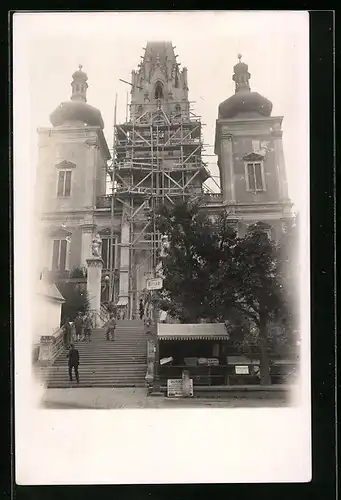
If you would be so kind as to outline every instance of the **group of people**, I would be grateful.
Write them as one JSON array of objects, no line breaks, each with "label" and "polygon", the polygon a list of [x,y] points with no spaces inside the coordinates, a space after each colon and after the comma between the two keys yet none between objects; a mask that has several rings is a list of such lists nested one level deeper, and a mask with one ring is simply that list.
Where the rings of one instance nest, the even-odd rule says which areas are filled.
[{"label": "group of people", "polygon": [[75,348],[74,343],[82,341],[91,342],[91,335],[93,326],[91,317],[88,313],[83,315],[79,311],[75,319],[72,323],[68,317],[64,325],[64,344],[68,351],[67,355],[68,361],[68,370],[70,383],[73,381],[73,370],[74,372],[77,383],[79,383],[79,364],[80,360],[79,351]]},{"label": "group of people", "polygon": [[75,319],[72,323],[68,317],[64,325],[64,343],[66,347],[73,343],[81,341],[91,342],[91,338],[92,330],[93,326],[91,316],[87,314],[82,315],[79,311]]}]

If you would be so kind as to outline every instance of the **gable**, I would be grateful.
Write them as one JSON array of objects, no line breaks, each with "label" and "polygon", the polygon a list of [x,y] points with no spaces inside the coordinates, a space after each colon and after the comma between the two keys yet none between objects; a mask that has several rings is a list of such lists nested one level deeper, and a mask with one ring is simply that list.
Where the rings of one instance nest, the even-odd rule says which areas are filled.
[{"label": "gable", "polygon": [[260,154],[255,152],[251,152],[243,156],[243,160],[246,161],[254,162],[257,161],[262,161],[264,160],[264,156]]},{"label": "gable", "polygon": [[56,168],[61,169],[75,168],[76,166],[75,164],[69,161],[65,160],[62,161],[55,165]]}]

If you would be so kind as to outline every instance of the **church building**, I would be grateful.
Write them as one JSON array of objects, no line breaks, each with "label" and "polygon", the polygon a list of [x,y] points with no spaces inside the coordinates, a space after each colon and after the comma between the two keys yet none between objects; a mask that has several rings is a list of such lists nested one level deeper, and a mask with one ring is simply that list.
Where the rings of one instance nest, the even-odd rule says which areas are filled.
[{"label": "church building", "polygon": [[[161,203],[173,204],[189,197],[203,200],[206,211],[212,215],[224,209],[242,236],[252,224],[260,221],[270,238],[278,238],[287,219],[291,217],[291,204],[289,200],[282,141],[282,117],[272,116],[272,103],[257,92],[251,91],[248,65],[240,60],[232,69],[236,92],[219,105],[216,123],[215,147],[220,175],[221,192],[208,194],[203,183],[211,176],[202,157],[203,141],[201,117],[195,115],[190,105],[187,69],[179,64],[171,42],[148,42],[141,62],[136,70],[132,71],[131,96],[127,121],[115,125],[114,149],[111,156],[104,134],[104,124],[100,111],[87,103],[88,77],[81,66],[72,76],[71,99],[60,104],[50,115],[51,127],[39,129],[39,153],[37,193],[36,198],[41,211],[42,251],[40,258],[41,268],[57,274],[59,279],[68,278],[74,269],[86,269],[86,261],[91,255],[92,242],[99,235],[101,240],[102,270],[102,301],[110,301],[125,309],[127,318],[133,319],[138,312],[139,301],[146,291],[146,280],[157,275],[161,238],[155,229],[155,211]],[[108,195],[106,186],[109,176],[112,189]]]}]

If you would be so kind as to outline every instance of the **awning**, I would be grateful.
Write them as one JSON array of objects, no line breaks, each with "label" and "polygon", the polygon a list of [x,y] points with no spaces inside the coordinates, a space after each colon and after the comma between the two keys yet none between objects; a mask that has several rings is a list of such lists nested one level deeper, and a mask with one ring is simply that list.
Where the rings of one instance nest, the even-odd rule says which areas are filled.
[{"label": "awning", "polygon": [[122,297],[120,298],[119,299],[119,300],[117,304],[117,306],[126,306],[128,303],[128,298],[126,297]]},{"label": "awning", "polygon": [[201,324],[162,324],[158,323],[157,328],[157,333],[159,340],[228,340],[229,336],[225,329],[225,325],[221,323]]}]

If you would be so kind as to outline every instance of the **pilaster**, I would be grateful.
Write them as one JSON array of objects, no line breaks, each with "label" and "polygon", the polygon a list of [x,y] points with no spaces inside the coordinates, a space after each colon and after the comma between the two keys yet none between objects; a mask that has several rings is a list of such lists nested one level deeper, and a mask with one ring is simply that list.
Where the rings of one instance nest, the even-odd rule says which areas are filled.
[{"label": "pilaster", "polygon": [[99,257],[91,257],[86,260],[87,266],[87,291],[90,304],[90,312],[94,319],[94,327],[99,327],[99,320],[101,301],[101,282],[103,263],[102,259]]},{"label": "pilaster", "polygon": [[224,181],[222,184],[223,197],[224,201],[227,201],[233,203],[236,201],[235,194],[233,159],[233,138],[232,134],[226,132],[221,134],[220,138],[221,142],[220,150],[221,154],[219,161],[221,165],[222,177]]}]

